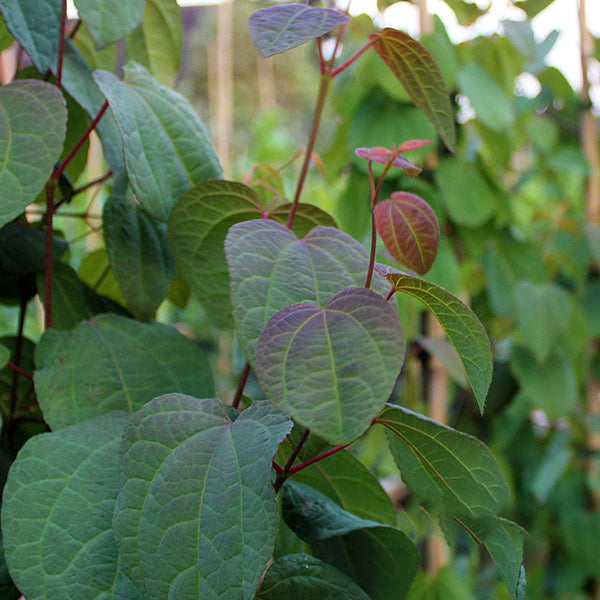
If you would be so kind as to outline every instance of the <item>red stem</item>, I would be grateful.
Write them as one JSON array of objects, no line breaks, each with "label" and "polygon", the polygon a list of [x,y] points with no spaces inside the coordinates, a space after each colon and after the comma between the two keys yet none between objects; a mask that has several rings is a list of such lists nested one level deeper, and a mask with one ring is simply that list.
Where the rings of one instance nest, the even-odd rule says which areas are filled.
[{"label": "red stem", "polygon": [[294,462],[298,455],[300,450],[306,441],[310,432],[309,428],[306,428],[288,460],[285,465],[283,471],[285,474],[289,473],[292,467]]},{"label": "red stem", "polygon": [[289,469],[289,475],[292,475],[321,460],[344,449],[349,446],[352,442],[350,443],[336,446],[306,461],[294,466]]},{"label": "red stem", "polygon": [[349,58],[337,67],[330,71],[330,76],[333,78],[348,67],[360,57],[367,49],[373,45],[377,38],[374,38],[368,42],[362,47],[358,50]]},{"label": "red stem", "polygon": [[113,174],[112,170],[109,170],[103,175],[95,179],[90,181],[84,185],[80,187],[73,190],[71,195],[72,197],[86,190],[95,185],[102,183],[111,177]]},{"label": "red stem", "polygon": [[237,410],[239,407],[242,395],[251,370],[250,362],[246,362],[234,397],[232,403],[232,407]]},{"label": "red stem", "polygon": [[63,172],[77,152],[88,138],[97,125],[109,106],[108,101],[105,101],[95,118],[71,151],[60,166],[53,172],[52,179],[57,182]]},{"label": "red stem", "polygon": [[390,290],[388,292],[385,297],[386,301],[389,301],[395,292],[396,290],[395,286],[392,286]]},{"label": "red stem", "polygon": [[33,381],[33,376],[27,372],[25,371],[17,365],[10,361],[7,364],[7,366],[20,375],[30,380],[31,381]]},{"label": "red stem", "polygon": [[61,5],[60,28],[58,51],[57,73],[56,76],[56,86],[61,90],[64,53],[65,41],[66,18],[67,10],[67,0],[62,0]]}]

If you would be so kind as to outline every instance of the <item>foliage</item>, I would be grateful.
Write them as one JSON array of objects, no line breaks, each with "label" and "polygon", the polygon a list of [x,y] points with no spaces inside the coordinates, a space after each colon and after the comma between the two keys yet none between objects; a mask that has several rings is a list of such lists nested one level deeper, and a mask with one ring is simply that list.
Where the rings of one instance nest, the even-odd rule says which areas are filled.
[{"label": "foliage", "polygon": [[[576,414],[578,388],[588,373],[577,365],[588,348],[587,318],[600,331],[591,260],[598,248],[598,232],[585,224],[576,202],[582,179],[581,158],[559,125],[568,113],[557,115],[546,98],[564,84],[519,27],[497,40],[479,38],[438,58],[450,46],[441,23],[421,42],[390,28],[378,31],[336,9],[291,4],[262,8],[249,19],[250,35],[265,57],[316,40],[321,74],[313,121],[293,196],[288,198],[278,169],[259,164],[245,183],[226,181],[206,129],[186,98],[169,88],[180,61],[181,23],[173,0],[122,0],[106,22],[104,3],[78,0],[82,22],[67,32],[59,1],[21,12],[13,1],[0,6],[6,26],[35,64],[20,79],[1,87],[0,301],[18,308],[13,337],[2,339],[2,478],[3,594],[8,598],[154,598],[348,598],[382,600],[425,597],[427,593],[471,596],[450,567],[430,581],[418,548],[431,527],[441,529],[457,556],[470,555],[483,594],[500,576],[511,599],[524,599],[523,530],[506,516],[529,522],[535,540],[555,523],[566,534],[556,545],[561,574],[581,563],[582,577],[564,575],[561,592],[599,575],[588,537],[597,529],[597,513],[584,511],[586,486],[575,462],[577,443],[588,427]],[[428,418],[414,398],[415,314],[427,307],[449,336],[446,354],[471,387],[462,423],[491,444]],[[301,200],[329,92],[337,99],[341,120],[330,160],[352,170],[337,218]],[[411,495],[405,506],[397,508],[360,458],[382,435]],[[211,347],[231,338],[234,330],[245,362],[233,398],[223,392]],[[160,306],[186,306],[190,290],[200,307],[201,344],[155,319]],[[506,199],[514,141],[524,145],[525,130],[539,147],[539,159],[510,191],[530,204],[513,208]],[[534,196],[548,174],[556,193],[568,197],[550,242],[534,217],[545,208]],[[558,423],[543,440],[527,423],[527,407],[542,408],[551,419],[569,417],[583,432],[570,434]],[[534,100],[513,97],[510,82],[527,61],[544,84]],[[84,250],[55,226],[75,217],[100,236],[101,246]],[[102,141],[107,172],[93,178],[81,157],[93,129]],[[457,131],[452,101],[456,90],[469,97],[478,117]],[[24,336],[35,295],[44,307],[44,332],[35,340]],[[499,575],[488,575],[464,541],[469,537],[487,550]],[[324,58],[324,35],[346,40],[342,57]],[[128,60],[120,80],[110,54],[123,39]],[[93,188],[104,190],[101,215],[85,201]],[[455,294],[462,286],[472,294],[472,310]],[[450,4],[467,19],[475,13],[456,0]],[[476,312],[497,336],[494,350]],[[547,507],[550,523],[536,516],[536,502]],[[355,73],[364,63],[371,79],[356,82]],[[495,80],[490,68],[500,60],[506,69]],[[543,378],[553,376],[557,388],[546,393]],[[401,270],[376,246],[378,236]],[[336,227],[342,220],[360,240]],[[554,155],[544,149],[548,139],[557,147]]]}]

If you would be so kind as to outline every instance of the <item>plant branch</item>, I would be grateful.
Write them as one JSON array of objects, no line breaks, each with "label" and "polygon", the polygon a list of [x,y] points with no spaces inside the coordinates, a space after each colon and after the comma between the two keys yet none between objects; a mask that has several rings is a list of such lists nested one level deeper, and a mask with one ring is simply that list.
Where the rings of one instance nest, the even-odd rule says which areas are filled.
[{"label": "plant branch", "polygon": [[292,467],[289,471],[289,475],[292,475],[323,459],[336,453],[344,449],[349,446],[353,442],[349,442],[351,443],[336,446],[310,459]]},{"label": "plant branch", "polygon": [[[333,78],[341,72],[347,68],[359,58],[367,49],[373,45],[377,38],[374,38],[368,42],[358,50],[350,57],[336,68],[330,71],[330,76]],[[337,45],[336,48],[337,51]],[[334,54],[335,57],[335,51]]]},{"label": "plant branch", "polygon": [[62,163],[53,173],[52,178],[55,181],[59,181],[58,180],[70,162],[77,152],[89,137],[91,133],[95,128],[108,108],[108,101],[105,101],[98,113],[90,125],[78,141]]},{"label": "plant branch", "polygon": [[96,185],[103,183],[113,175],[113,170],[109,170],[101,176],[97,178],[90,181],[84,185],[78,188],[75,188],[72,192],[71,197],[83,192]]},{"label": "plant branch", "polygon": [[237,410],[239,407],[243,392],[244,389],[251,371],[251,364],[247,361],[245,365],[232,402],[232,407]]},{"label": "plant branch", "polygon": [[[21,375],[22,376],[30,380],[31,381],[33,381],[33,376],[29,373],[24,370],[16,364],[10,361],[6,365],[13,370],[15,374]],[[11,403],[12,405],[12,400]]]},{"label": "plant branch", "polygon": [[330,75],[326,74],[322,74],[320,78],[320,84],[309,137],[308,143],[306,149],[301,171],[298,181],[295,194],[287,221],[287,227],[291,229],[294,221],[297,208],[306,178],[311,157],[313,152],[326,98],[332,79]]},{"label": "plant branch", "polygon": [[62,0],[61,4],[60,27],[57,64],[56,85],[60,91],[62,84],[62,77],[64,53],[65,41],[66,18],[67,12],[67,0]]},{"label": "plant branch", "polygon": [[283,472],[287,474],[290,470],[302,447],[306,441],[310,433],[309,428],[306,428],[303,432],[300,439],[296,445],[290,457],[286,463],[284,467]]}]

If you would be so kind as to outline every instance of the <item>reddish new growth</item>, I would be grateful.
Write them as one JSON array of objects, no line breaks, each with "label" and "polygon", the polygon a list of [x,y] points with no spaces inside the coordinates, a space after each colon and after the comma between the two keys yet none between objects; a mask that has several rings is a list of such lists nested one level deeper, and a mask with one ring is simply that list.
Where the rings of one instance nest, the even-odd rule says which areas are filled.
[{"label": "reddish new growth", "polygon": [[414,150],[431,143],[431,140],[410,140],[405,142],[398,147],[394,144],[391,150],[384,147],[374,147],[370,148],[362,147],[355,150],[357,156],[385,165],[389,164],[403,169],[408,176],[415,177],[423,170],[402,155],[403,152]]}]

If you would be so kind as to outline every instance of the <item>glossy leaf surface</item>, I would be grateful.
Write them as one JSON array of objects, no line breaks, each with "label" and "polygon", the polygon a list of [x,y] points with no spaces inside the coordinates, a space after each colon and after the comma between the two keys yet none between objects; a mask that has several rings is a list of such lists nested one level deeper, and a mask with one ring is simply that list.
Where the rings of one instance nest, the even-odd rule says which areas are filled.
[{"label": "glossy leaf surface", "polygon": [[403,292],[415,297],[427,306],[432,311],[443,327],[448,337],[461,359],[466,370],[468,379],[480,409],[483,413],[486,397],[492,378],[493,363],[490,343],[484,328],[479,320],[472,310],[447,291],[437,285],[407,274],[390,274],[386,277],[396,287],[396,291]]},{"label": "glossy leaf surface", "polygon": [[170,394],[155,399],[133,415],[125,432],[122,447],[124,484],[119,495],[114,520],[115,534],[126,569],[145,597],[160,600],[175,598],[197,598],[221,600],[251,600],[272,552],[277,531],[277,505],[270,481],[272,458],[279,444],[291,428],[291,422],[266,403],[256,403],[232,420],[231,409],[216,399],[198,399],[178,394]]},{"label": "glossy leaf surface", "polygon": [[112,515],[120,484],[118,448],[127,417],[124,413],[111,413],[59,431],[34,437],[25,445],[11,469],[7,484],[2,511],[2,527],[7,560],[11,574],[21,591],[31,600],[61,600],[65,598],[77,598],[83,600],[138,600],[139,596],[127,579],[119,574],[119,557],[112,530]]},{"label": "glossy leaf surface", "polygon": [[251,15],[248,23],[252,40],[263,56],[268,57],[291,49],[331,31],[338,26],[350,21],[350,17],[339,11],[325,8],[294,3],[269,7],[258,10]]},{"label": "glossy leaf surface", "polygon": [[78,10],[79,15],[90,31],[98,47],[101,48],[128,35],[140,23],[144,9],[145,0],[73,0]]},{"label": "glossy leaf surface", "polygon": [[392,390],[404,358],[405,344],[403,331],[395,309],[378,293],[364,288],[349,288],[335,295],[323,309],[311,303],[297,304],[281,309],[269,320],[256,345],[255,366],[260,385],[270,402],[332,444],[348,443],[363,433],[372,420],[383,407]]},{"label": "glossy leaf surface", "polygon": [[439,242],[439,226],[433,209],[419,196],[406,192],[394,192],[389,199],[377,204],[374,214],[377,231],[388,250],[399,263],[420,274],[426,273],[431,267],[436,255]]},{"label": "glossy leaf surface", "polygon": [[299,598],[303,600],[369,600],[369,596],[351,579],[338,570],[307,554],[292,554],[276,560],[269,568],[256,596],[257,600],[295,600]]},{"label": "glossy leaf surface", "polygon": [[221,168],[204,125],[186,100],[179,94],[161,85],[142,67],[132,62],[124,66],[125,78],[123,82],[107,71],[96,71],[93,76],[114,112],[122,137],[128,176],[136,196],[144,208],[157,218],[166,221],[176,200],[196,183],[210,179],[219,179],[222,175]]},{"label": "glossy leaf surface", "polygon": [[487,447],[479,440],[402,407],[390,406],[385,409],[377,420],[387,428],[392,453],[401,471],[403,479],[419,496],[448,514],[474,517],[483,514],[493,514],[503,507],[509,496],[508,489],[497,462]]},{"label": "glossy leaf surface", "polygon": [[453,150],[456,144],[456,136],[453,113],[446,84],[438,67],[430,53],[418,42],[404,32],[389,28],[385,28],[377,34],[373,43],[374,48],[390,69],[399,80],[412,100],[431,122],[448,148]]},{"label": "glossy leaf surface", "polygon": [[66,131],[67,115],[64,98],[55,86],[45,82],[34,80],[21,80],[0,87],[0,110],[3,116],[0,126],[0,187],[2,194],[0,201],[0,226],[4,225],[23,212],[26,206],[32,202],[44,187],[62,150]]},{"label": "glossy leaf surface", "polygon": [[[301,239],[283,225],[265,220],[256,220],[232,226],[224,243],[231,280],[231,294],[234,310],[233,314],[240,343],[248,359],[253,363],[256,342],[267,322],[278,310],[295,303],[310,301],[323,308],[336,293],[347,287],[364,285],[368,266],[368,254],[363,246],[346,233],[327,227],[316,227]],[[389,284],[377,274],[373,279],[372,288],[384,294],[388,292]]]},{"label": "glossy leaf surface", "polygon": [[124,198],[111,195],[103,206],[103,223],[105,244],[115,277],[132,313],[140,320],[149,320],[153,317],[158,307],[166,297],[172,280],[176,279],[176,264],[167,243],[166,225],[158,221]]},{"label": "glossy leaf surface", "polygon": [[212,375],[207,360],[198,346],[174,329],[157,323],[145,324],[112,314],[106,314],[81,323],[73,331],[62,333],[52,330],[45,331],[36,349],[36,389],[46,421],[54,430],[113,410],[134,411],[159,394],[175,391],[209,397],[213,392]]},{"label": "glossy leaf surface", "polygon": [[406,594],[418,568],[419,558],[417,550],[404,533],[397,529],[359,518],[343,510],[334,502],[309,486],[288,481],[282,489],[282,512],[284,520],[300,539],[310,544],[316,557],[338,569],[353,579],[374,600],[401,600]]}]

